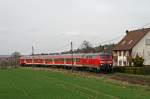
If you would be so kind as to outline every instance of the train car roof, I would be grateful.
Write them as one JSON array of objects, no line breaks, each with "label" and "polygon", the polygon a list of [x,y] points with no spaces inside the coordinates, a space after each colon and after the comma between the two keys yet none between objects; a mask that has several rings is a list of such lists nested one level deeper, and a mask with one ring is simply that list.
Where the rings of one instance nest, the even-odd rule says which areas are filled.
[{"label": "train car roof", "polygon": [[102,55],[106,54],[111,55],[108,53],[101,52],[99,53],[90,53],[84,54],[88,56],[88,55],[91,56],[98,55]]},{"label": "train car roof", "polygon": [[[20,59],[24,59],[24,58],[28,59],[32,59],[32,58],[36,59],[40,58],[41,59],[56,58],[72,58],[72,54],[61,54],[57,55],[38,55],[30,56],[32,55],[27,55],[20,57]],[[104,53],[102,52],[100,53],[83,53],[77,54],[73,54],[73,58],[83,58],[85,56],[93,56],[100,55],[104,55]],[[110,53],[105,53],[108,54]]]},{"label": "train car roof", "polygon": [[[58,55],[41,55],[29,56],[30,55],[20,57],[20,59],[24,59],[24,58],[28,59],[32,59],[32,58],[36,59],[40,58],[41,59],[56,58],[72,58],[72,55],[70,54],[62,54]],[[73,58],[82,58],[83,56],[83,54],[73,54]]]}]

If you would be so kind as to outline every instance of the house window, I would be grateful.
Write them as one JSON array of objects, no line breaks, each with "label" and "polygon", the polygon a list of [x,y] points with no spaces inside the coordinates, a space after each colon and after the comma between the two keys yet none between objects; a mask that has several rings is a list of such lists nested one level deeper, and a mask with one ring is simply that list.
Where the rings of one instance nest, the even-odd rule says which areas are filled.
[{"label": "house window", "polygon": [[119,64],[119,66],[122,66],[122,61],[120,59]]},{"label": "house window", "polygon": [[127,65],[125,60],[123,63],[124,67],[125,66]]},{"label": "house window", "polygon": [[150,39],[146,39],[145,42],[146,45],[150,45]]},{"label": "house window", "polygon": [[127,50],[126,55],[129,56],[129,51],[128,52]]},{"label": "house window", "polygon": [[113,51],[113,55],[116,56],[117,56],[117,51]]},{"label": "house window", "polygon": [[119,51],[119,56],[121,56],[121,51]]},{"label": "house window", "polygon": [[123,56],[126,56],[126,51],[123,51]]}]

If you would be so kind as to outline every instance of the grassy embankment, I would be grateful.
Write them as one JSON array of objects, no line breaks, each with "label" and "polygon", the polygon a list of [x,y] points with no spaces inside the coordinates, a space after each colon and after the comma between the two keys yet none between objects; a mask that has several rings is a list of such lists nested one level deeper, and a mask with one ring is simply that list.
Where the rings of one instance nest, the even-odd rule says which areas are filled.
[{"label": "grassy embankment", "polygon": [[30,68],[29,69],[25,68],[17,68],[19,69],[4,70],[0,70],[0,99],[150,99],[150,91],[149,87],[146,87],[138,85],[134,85],[123,82],[113,80],[109,79],[110,78],[106,76],[98,77],[89,77],[72,74],[60,72],[56,72],[40,70],[34,70]]}]

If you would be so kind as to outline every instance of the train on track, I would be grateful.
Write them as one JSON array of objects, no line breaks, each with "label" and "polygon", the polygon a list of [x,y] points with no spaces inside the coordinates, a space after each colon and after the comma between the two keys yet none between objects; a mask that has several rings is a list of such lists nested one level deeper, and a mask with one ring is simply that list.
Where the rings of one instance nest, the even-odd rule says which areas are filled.
[{"label": "train on track", "polygon": [[52,55],[38,55],[24,56],[20,57],[20,61],[19,59],[20,65],[27,65],[32,66],[32,65],[49,66],[59,66],[71,68],[79,68],[92,70],[103,71],[111,71],[112,65],[113,65],[112,56],[110,54],[106,53],[90,53],[86,54],[68,54]]}]

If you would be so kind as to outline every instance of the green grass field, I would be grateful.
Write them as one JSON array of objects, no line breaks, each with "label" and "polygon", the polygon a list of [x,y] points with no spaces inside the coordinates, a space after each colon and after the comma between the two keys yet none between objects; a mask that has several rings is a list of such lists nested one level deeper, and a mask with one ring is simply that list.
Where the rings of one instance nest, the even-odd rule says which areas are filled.
[{"label": "green grass field", "polygon": [[87,77],[71,74],[58,72],[46,71],[39,71],[30,69],[20,68],[19,69],[5,70],[0,70],[0,99],[150,99],[150,92],[149,88],[144,87],[135,85],[125,84],[127,83],[122,83],[118,81],[110,80],[104,77],[97,78],[95,77]]}]

